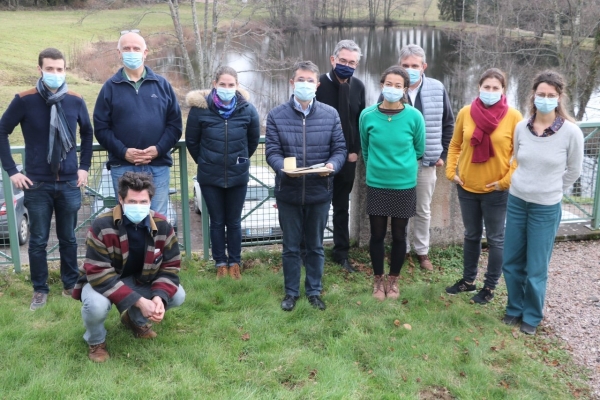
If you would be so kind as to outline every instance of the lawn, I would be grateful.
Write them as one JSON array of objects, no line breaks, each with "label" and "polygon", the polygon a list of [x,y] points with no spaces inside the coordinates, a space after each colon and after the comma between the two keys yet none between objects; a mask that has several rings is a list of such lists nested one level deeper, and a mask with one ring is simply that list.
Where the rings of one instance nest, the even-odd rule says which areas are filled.
[{"label": "lawn", "polygon": [[404,266],[400,301],[376,302],[370,295],[371,284],[367,252],[356,248],[351,255],[362,272],[347,275],[328,261],[325,268],[324,299],[329,308],[325,311],[314,310],[303,297],[294,311],[287,313],[278,308],[283,291],[280,253],[276,251],[256,251],[244,253],[245,270],[241,281],[215,280],[213,267],[195,258],[183,268],[180,278],[188,296],[182,307],[168,311],[165,321],[155,328],[159,336],[153,342],[136,339],[119,324],[117,311],[113,310],[106,323],[111,360],[101,365],[89,362],[78,302],[61,297],[57,270],[51,272],[51,292],[48,305],[34,313],[28,310],[31,290],[26,274],[0,274],[0,346],[2,357],[0,380],[0,398],[12,399],[63,398],[98,399],[401,399],[556,399],[586,396],[589,392],[581,381],[583,372],[573,364],[563,345],[543,334],[536,337],[526,337],[500,322],[506,297],[503,285],[494,302],[486,306],[470,304],[468,295],[452,297],[445,294],[444,287],[460,277],[462,255],[459,246],[432,251],[432,261],[444,267],[432,275]]}]

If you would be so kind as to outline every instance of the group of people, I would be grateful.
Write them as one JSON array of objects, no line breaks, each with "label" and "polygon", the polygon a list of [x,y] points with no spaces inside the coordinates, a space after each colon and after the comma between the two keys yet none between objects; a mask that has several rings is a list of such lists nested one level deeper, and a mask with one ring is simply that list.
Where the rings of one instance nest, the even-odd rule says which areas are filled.
[{"label": "group of people", "polygon": [[[306,60],[294,64],[290,85],[293,93],[288,101],[272,109],[266,118],[265,159],[276,175],[274,191],[283,238],[282,258],[285,294],[280,307],[285,311],[293,310],[300,295],[301,267],[306,268],[305,291],[309,304],[320,310],[327,308],[321,296],[324,261],[323,236],[330,208],[333,204],[334,260],[346,272],[355,272],[349,260],[349,202],[360,154],[366,167],[367,203],[371,234],[369,248],[373,270],[373,297],[379,300],[399,298],[398,276],[411,248],[408,232],[420,267],[427,272],[435,270],[429,258],[431,206],[438,168],[446,165],[446,177],[456,184],[465,229],[463,278],[445,290],[450,294],[474,292],[484,226],[490,253],[483,287],[471,300],[482,305],[492,300],[502,271],[507,284],[508,302],[504,323],[520,325],[523,332],[533,335],[542,317],[548,266],[561,214],[561,194],[579,177],[583,156],[583,134],[566,110],[565,80],[557,73],[549,70],[538,74],[532,86],[529,120],[506,103],[506,76],[495,67],[484,72],[479,81],[479,96],[454,117],[444,84],[425,75],[427,64],[424,50],[415,44],[402,47],[398,64],[385,70],[380,79],[381,97],[375,105],[366,106],[364,84],[353,75],[363,53],[353,40],[341,40],[330,57],[331,70],[321,75],[316,64]],[[45,306],[49,290],[46,252],[52,212],[55,216],[60,249],[63,295],[81,300],[89,359],[100,363],[108,359],[104,322],[113,303],[121,314],[121,322],[139,338],[155,338],[152,322],[161,322],[167,309],[181,305],[186,294],[179,282],[180,257],[176,234],[167,220],[170,151],[182,135],[182,116],[171,84],[143,64],[148,50],[138,31],[122,31],[117,48],[124,66],[104,84],[95,104],[93,129],[83,98],[67,89],[64,57],[56,48],[41,51],[38,62],[39,79],[34,89],[17,94],[0,120],[0,160],[15,186],[24,190],[30,221],[29,258],[34,293],[30,310]],[[223,65],[216,72],[212,89],[191,91],[185,99],[190,108],[185,135],[188,151],[198,166],[197,177],[210,218],[211,248],[218,278],[241,279],[241,215],[249,179],[249,168],[260,139],[260,119],[234,69]],[[81,202],[80,186],[86,186],[94,136],[109,153],[108,163],[118,205],[93,221],[87,236],[85,262],[78,269],[74,231]],[[26,143],[25,174],[18,173],[7,138],[20,123]],[[384,267],[388,217],[391,221],[392,245],[387,276]],[[323,165],[314,173],[298,175],[284,167],[292,158],[297,169]],[[76,126],[80,127],[81,151],[78,163],[76,149]]]}]

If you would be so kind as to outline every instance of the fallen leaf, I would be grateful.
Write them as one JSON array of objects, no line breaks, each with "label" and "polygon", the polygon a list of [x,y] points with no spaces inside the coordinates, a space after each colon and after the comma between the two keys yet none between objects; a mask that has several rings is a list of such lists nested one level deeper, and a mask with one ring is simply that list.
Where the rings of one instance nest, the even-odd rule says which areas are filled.
[{"label": "fallen leaf", "polygon": [[245,333],[241,336],[241,340],[246,341],[248,341],[250,339],[250,335],[249,333]]},{"label": "fallen leaf", "polygon": [[466,377],[466,373],[463,371],[461,371],[460,374],[461,377]]},{"label": "fallen leaf", "polygon": [[318,371],[317,369],[314,369],[309,372],[309,373],[308,379],[311,380],[317,379],[316,378]]},{"label": "fallen leaf", "polygon": [[475,314],[480,314],[482,313],[478,310],[473,313]]},{"label": "fallen leaf", "polygon": [[404,382],[407,382],[407,376],[406,375],[402,375],[402,378]]},{"label": "fallen leaf", "polygon": [[504,349],[505,347],[505,340],[502,340],[501,344],[500,345],[500,349]]},{"label": "fallen leaf", "polygon": [[477,339],[473,338],[472,340],[474,341],[477,346],[479,346],[479,341]]},{"label": "fallen leaf", "polygon": [[400,322],[397,318],[394,322],[394,325],[398,327],[399,325],[400,327]]},{"label": "fallen leaf", "polygon": [[496,346],[492,346],[491,345],[490,350],[494,351],[498,351],[498,348]]},{"label": "fallen leaf", "polygon": [[412,330],[412,328],[410,324],[404,324],[403,327],[408,330]]},{"label": "fallen leaf", "polygon": [[496,335],[500,336],[502,334],[498,331],[499,330],[495,328],[494,331],[496,334]]},{"label": "fallen leaf", "polygon": [[502,380],[501,382],[500,380],[500,385],[506,389],[510,388],[509,387],[509,385],[506,381]]},{"label": "fallen leaf", "polygon": [[456,337],[453,339],[458,342],[462,339],[461,338],[457,336],[458,337]]},{"label": "fallen leaf", "polygon": [[428,360],[428,356],[429,355],[425,354],[423,355],[423,359],[427,361]]},{"label": "fallen leaf", "polygon": [[374,371],[370,370],[369,369],[368,374],[372,374],[373,372]]},{"label": "fallen leaf", "polygon": [[470,333],[471,333],[475,332],[471,329],[468,329],[469,334]]},{"label": "fallen leaf", "polygon": [[516,340],[519,337],[519,333],[518,335],[516,328],[515,330],[512,330],[512,335]]},{"label": "fallen leaf", "polygon": [[402,302],[403,305],[407,304],[408,302],[407,298],[406,300],[405,298]]},{"label": "fallen leaf", "polygon": [[416,382],[420,383],[421,382],[421,378],[419,376],[417,379],[416,377]]},{"label": "fallen leaf", "polygon": [[357,305],[361,305],[362,304],[361,301],[357,301],[356,303]]}]

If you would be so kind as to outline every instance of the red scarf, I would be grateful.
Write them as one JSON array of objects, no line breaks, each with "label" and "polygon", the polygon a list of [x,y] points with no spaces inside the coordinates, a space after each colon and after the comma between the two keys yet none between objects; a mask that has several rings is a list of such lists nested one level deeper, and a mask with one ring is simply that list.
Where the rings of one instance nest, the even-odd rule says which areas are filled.
[{"label": "red scarf", "polygon": [[494,151],[490,136],[495,130],[508,111],[508,106],[505,95],[502,95],[501,99],[495,104],[487,108],[485,106],[478,96],[471,104],[470,114],[474,121],[476,126],[471,139],[470,144],[474,147],[472,159],[471,163],[482,163],[488,161],[489,158],[494,156]]}]

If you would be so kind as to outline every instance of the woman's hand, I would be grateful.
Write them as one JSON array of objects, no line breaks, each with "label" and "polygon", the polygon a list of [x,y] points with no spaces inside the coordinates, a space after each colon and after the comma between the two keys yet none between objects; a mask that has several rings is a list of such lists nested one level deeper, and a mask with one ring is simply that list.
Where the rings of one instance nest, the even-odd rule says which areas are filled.
[{"label": "woman's hand", "polygon": [[458,175],[455,175],[453,179],[453,182],[461,186],[464,186],[464,182],[460,179]]},{"label": "woman's hand", "polygon": [[493,187],[495,191],[500,191],[503,189],[501,189],[498,181],[491,183],[486,185],[486,188]]}]

